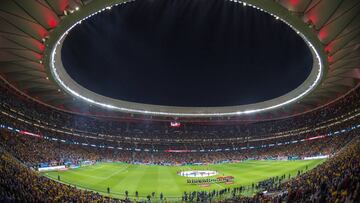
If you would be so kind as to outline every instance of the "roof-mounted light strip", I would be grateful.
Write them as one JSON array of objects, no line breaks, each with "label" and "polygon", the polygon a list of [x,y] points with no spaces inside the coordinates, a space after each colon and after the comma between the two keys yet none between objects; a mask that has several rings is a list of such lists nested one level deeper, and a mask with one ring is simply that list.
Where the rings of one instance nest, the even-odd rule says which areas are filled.
[{"label": "roof-mounted light strip", "polygon": [[259,10],[273,16],[276,20],[280,20],[285,23],[293,29],[298,35],[302,37],[315,54],[318,65],[318,69],[316,74],[316,78],[308,88],[300,94],[290,99],[275,105],[273,105],[266,107],[239,111],[227,112],[194,113],[172,112],[158,111],[146,110],[131,108],[127,108],[97,101],[82,95],[82,94],[75,91],[70,87],[63,82],[58,73],[55,63],[55,56],[60,43],[66,36],[76,25],[81,24],[82,21],[87,19],[104,11],[109,10],[114,6],[119,6],[133,1],[135,0],[131,0],[109,6],[97,11],[78,21],[65,31],[57,41],[51,53],[50,64],[50,68],[52,73],[56,80],[66,91],[75,96],[85,101],[95,105],[110,109],[118,110],[123,112],[145,114],[168,116],[180,116],[184,117],[189,116],[233,116],[261,112],[281,107],[297,100],[304,96],[314,89],[320,81],[322,74],[323,70],[323,66],[321,58],[319,54],[313,45],[306,37],[306,36],[299,31],[293,26],[285,20],[280,17],[265,10],[256,6],[251,4],[244,1],[236,0],[228,0],[236,3],[240,3],[244,6],[249,6]]}]

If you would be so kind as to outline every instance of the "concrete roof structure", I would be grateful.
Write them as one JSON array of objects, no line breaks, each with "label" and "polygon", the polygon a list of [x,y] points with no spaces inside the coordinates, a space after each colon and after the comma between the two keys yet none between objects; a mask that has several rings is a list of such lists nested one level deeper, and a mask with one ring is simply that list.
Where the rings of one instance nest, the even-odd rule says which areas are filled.
[{"label": "concrete roof structure", "polygon": [[[15,0],[1,0],[0,5],[0,74],[3,79],[18,90],[36,101],[57,109],[74,113],[135,119],[148,119],[169,120],[183,115],[169,114],[156,114],[132,111],[115,111],[92,104],[75,97],[61,86],[54,76],[51,70],[51,52],[60,36],[68,27],[89,14],[124,1],[114,0],[32,0],[25,1]],[[325,105],[347,94],[358,86],[360,78],[360,1],[356,0],[283,0],[269,1],[255,0],[233,1],[248,6],[253,6],[275,14],[285,21],[289,22],[312,42],[321,59],[324,70],[321,80],[313,89],[294,102],[288,104],[251,115],[225,114],[220,116],[214,115],[193,115],[189,118],[184,119],[195,120],[199,117],[207,117],[200,119],[219,120],[262,120],[282,118],[307,112]],[[194,110],[182,109],[188,113]]]}]

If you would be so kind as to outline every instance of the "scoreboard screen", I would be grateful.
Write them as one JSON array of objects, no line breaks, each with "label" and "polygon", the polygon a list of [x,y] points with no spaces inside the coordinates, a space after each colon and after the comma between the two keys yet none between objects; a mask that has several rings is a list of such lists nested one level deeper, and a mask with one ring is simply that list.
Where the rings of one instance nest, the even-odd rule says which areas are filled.
[{"label": "scoreboard screen", "polygon": [[180,127],[181,125],[181,123],[177,121],[172,121],[170,124],[171,127]]}]

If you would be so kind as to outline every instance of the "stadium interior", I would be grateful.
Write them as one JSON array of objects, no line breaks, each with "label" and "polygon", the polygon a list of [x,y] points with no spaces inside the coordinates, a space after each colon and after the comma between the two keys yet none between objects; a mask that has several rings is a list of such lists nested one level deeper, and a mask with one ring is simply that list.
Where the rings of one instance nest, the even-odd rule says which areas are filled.
[{"label": "stadium interior", "polygon": [[0,5],[0,202],[261,202],[333,202],[356,203],[360,200],[360,0],[95,0],[1,0]]}]

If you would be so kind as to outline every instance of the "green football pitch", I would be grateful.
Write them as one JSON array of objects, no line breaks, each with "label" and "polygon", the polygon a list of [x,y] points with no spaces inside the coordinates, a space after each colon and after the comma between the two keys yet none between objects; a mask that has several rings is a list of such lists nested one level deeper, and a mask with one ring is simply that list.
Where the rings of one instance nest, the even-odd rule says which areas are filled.
[{"label": "green football pitch", "polygon": [[[137,190],[139,198],[145,197],[153,192],[155,192],[157,198],[161,192],[168,199],[181,197],[184,192],[211,190],[218,190],[231,187],[248,186],[271,177],[284,175],[294,177],[296,176],[299,169],[305,171],[307,166],[309,171],[325,160],[299,160],[295,161],[246,161],[238,163],[231,163],[210,165],[192,166],[156,166],[120,163],[99,163],[95,165],[64,171],[57,172],[57,171],[42,173],[44,175],[56,181],[60,175],[60,181],[66,184],[70,184],[79,188],[96,191],[109,196],[121,198],[125,197],[125,191],[128,191],[129,197],[134,197]],[[206,178],[221,176],[234,176],[234,183],[230,185],[223,183],[214,183],[207,187],[186,183],[189,178],[178,175],[177,172],[182,171],[188,171],[190,170],[206,170],[217,171],[218,175]],[[108,186],[110,189],[110,195],[106,194]],[[192,178],[196,180],[201,178]],[[255,191],[249,191],[250,194]]]}]

